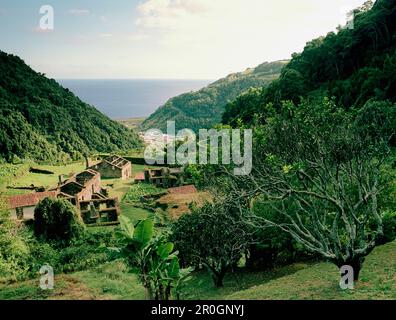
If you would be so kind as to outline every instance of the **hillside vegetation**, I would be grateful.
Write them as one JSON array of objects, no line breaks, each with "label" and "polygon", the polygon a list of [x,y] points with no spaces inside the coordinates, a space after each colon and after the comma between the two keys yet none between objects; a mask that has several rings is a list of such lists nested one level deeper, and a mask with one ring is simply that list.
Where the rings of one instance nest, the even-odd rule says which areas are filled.
[{"label": "hillside vegetation", "polygon": [[19,58],[0,51],[0,157],[12,162],[15,158],[27,159],[28,158],[40,161],[48,161],[74,159],[91,152],[113,152],[134,148],[140,145],[138,137],[134,132],[105,116],[92,106],[85,103],[68,90],[60,86],[55,80],[46,78],[45,75],[35,72]]},{"label": "hillside vegetation", "polygon": [[225,106],[228,102],[232,101],[240,94],[251,88],[259,88],[265,86],[278,77],[283,66],[287,64],[287,61],[279,61],[270,63],[264,63],[253,69],[249,69],[244,72],[232,74],[209,85],[201,90],[180,95],[171,99],[142,123],[141,130],[155,129],[166,130],[166,121],[171,120],[176,121],[176,130],[187,128],[194,130],[202,128],[209,128],[220,121]]},{"label": "hillside vegetation", "polygon": [[223,123],[235,125],[239,119],[245,123],[252,123],[255,114],[261,121],[265,121],[269,114],[269,104],[279,110],[284,100],[292,101],[296,105],[300,103],[302,98],[307,99],[314,103],[325,97],[335,97],[336,104],[348,110],[352,108],[362,108],[370,98],[377,101],[390,100],[396,102],[396,5],[395,1],[385,0],[377,0],[374,5],[369,1],[355,11],[354,27],[341,29],[337,33],[333,32],[328,33],[326,37],[321,37],[308,42],[302,53],[294,54],[292,60],[282,71],[279,79],[271,83],[267,88],[253,91],[240,97],[226,107],[226,111],[223,116]]},{"label": "hillside vegetation", "polygon": [[[266,272],[242,272],[238,270],[226,276],[224,288],[213,288],[209,275],[204,272],[195,272],[186,284],[181,299],[186,300],[267,300],[273,299],[288,300],[361,300],[396,299],[396,280],[394,271],[396,267],[396,243],[394,242],[377,248],[368,258],[366,266],[362,271],[362,280],[356,286],[354,290],[341,290],[338,284],[338,270],[330,264],[325,263],[311,264],[300,263]],[[37,285],[37,280],[32,280],[11,284],[0,284],[0,299],[15,300],[23,299],[36,300],[48,299],[53,300],[62,299],[91,299],[144,300],[144,291],[135,273],[127,273],[128,269],[122,261],[116,261],[99,266],[93,269],[69,274],[56,275],[55,281],[56,285],[54,291],[42,291]]]}]

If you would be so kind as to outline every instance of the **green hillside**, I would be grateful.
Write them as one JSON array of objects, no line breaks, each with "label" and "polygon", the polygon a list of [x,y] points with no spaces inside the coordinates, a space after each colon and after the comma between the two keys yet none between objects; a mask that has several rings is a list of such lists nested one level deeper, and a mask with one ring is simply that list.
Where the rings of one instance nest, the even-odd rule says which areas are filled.
[{"label": "green hillside", "polygon": [[76,159],[90,152],[115,152],[119,150],[131,149],[139,146],[140,142],[137,135],[120,124],[110,119],[91,106],[83,102],[67,89],[60,86],[55,80],[46,78],[45,75],[35,72],[18,57],[0,51],[0,157],[8,161],[18,158],[24,159],[28,158],[40,161],[66,160],[71,158]]},{"label": "green hillside", "polygon": [[[342,291],[338,285],[339,273],[335,266],[327,263],[308,264],[300,263],[266,272],[241,272],[237,271],[226,276],[224,288],[214,288],[209,275],[205,272],[199,272],[193,273],[192,278],[185,284],[181,300],[269,300],[273,299],[286,300],[387,300],[396,299],[396,280],[395,276],[396,264],[396,241],[377,248],[368,258],[365,266],[362,271],[361,281],[357,283],[354,290]],[[94,269],[70,274],[62,274],[56,275],[56,290],[44,292],[38,288],[36,279],[12,284],[0,284],[0,299],[12,300],[27,299],[31,300],[56,299],[75,299],[144,300],[144,291],[135,274],[127,272],[127,268],[122,261],[109,262]]]},{"label": "green hillside", "polygon": [[143,122],[141,129],[146,130],[154,128],[157,129],[166,130],[166,122],[173,119],[176,123],[176,128],[181,129],[188,128],[194,130],[201,128],[208,128],[220,121],[225,105],[250,88],[256,88],[265,86],[278,77],[282,68],[287,64],[287,61],[276,61],[278,62],[266,63],[252,69],[248,69],[244,72],[232,74],[211,84],[208,86],[196,92],[186,93],[171,99],[163,106]]},{"label": "green hillside", "polygon": [[289,64],[282,70],[280,78],[270,84],[267,88],[255,91],[240,97],[235,101],[227,106],[223,118],[223,123],[235,125],[237,120],[241,119],[246,124],[252,122],[254,114],[260,115],[262,120],[266,118],[265,106],[271,104],[279,109],[283,101],[288,100],[297,105],[303,97],[313,102],[325,96],[330,97],[335,97],[335,102],[346,109],[361,108],[370,98],[379,101],[389,100],[392,102],[396,102],[396,2],[392,0],[377,0],[373,6],[369,2],[355,10],[354,27],[341,29],[336,33],[332,31],[325,36],[308,42],[302,53],[294,54]]}]

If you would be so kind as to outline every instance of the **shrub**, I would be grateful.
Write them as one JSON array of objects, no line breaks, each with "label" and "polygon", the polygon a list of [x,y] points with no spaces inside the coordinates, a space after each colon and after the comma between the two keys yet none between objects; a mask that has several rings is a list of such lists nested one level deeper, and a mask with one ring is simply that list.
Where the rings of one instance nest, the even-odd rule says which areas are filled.
[{"label": "shrub", "polygon": [[77,238],[81,236],[85,229],[85,226],[80,216],[72,204],[64,200],[57,200],[46,198],[39,203],[35,210],[34,216],[35,220],[34,225],[34,234],[39,238],[48,241],[54,241],[65,244],[69,244],[73,238]]},{"label": "shrub", "polygon": [[[261,228],[254,234],[254,243],[249,248],[249,253],[247,257],[246,266],[251,269],[266,270],[290,264],[300,260],[304,260],[315,257],[309,253],[300,245],[294,240],[290,234],[284,232],[280,232],[276,227],[265,227],[265,228]],[[273,210],[258,199],[254,204],[253,209],[254,213],[261,218],[275,221],[278,223],[287,223],[286,218]]]},{"label": "shrub", "polygon": [[28,272],[30,259],[28,246],[20,234],[21,225],[11,220],[9,216],[9,213],[4,203],[0,202],[0,280],[5,281],[15,281],[24,278]]},{"label": "shrub", "polygon": [[172,227],[172,235],[171,240],[175,243],[176,249],[180,251],[180,257],[183,263],[192,266],[197,267],[201,264],[207,268],[217,288],[223,286],[223,279],[229,268],[236,265],[246,251],[250,243],[250,236],[248,228],[239,212],[235,211],[225,203],[207,203],[201,208],[192,208],[192,213],[182,216]]},{"label": "shrub", "polygon": [[396,238],[396,211],[392,212],[388,211],[383,214],[384,234],[383,238],[382,239],[382,243],[386,243],[394,241]]},{"label": "shrub", "polygon": [[140,274],[140,279],[145,289],[147,299],[154,300],[170,300],[174,293],[178,299],[182,283],[188,278],[190,270],[181,270],[179,263],[178,252],[174,250],[174,244],[168,241],[165,234],[155,237],[154,223],[150,218],[139,222],[135,227],[132,221],[125,217],[120,217],[120,228],[117,234],[123,247],[118,249],[122,256],[128,260],[132,266],[138,267]]}]

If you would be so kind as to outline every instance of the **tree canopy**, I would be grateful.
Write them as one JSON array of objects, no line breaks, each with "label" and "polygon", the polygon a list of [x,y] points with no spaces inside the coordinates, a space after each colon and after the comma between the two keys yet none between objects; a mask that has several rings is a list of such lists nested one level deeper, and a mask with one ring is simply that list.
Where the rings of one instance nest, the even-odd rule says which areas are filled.
[{"label": "tree canopy", "polygon": [[0,116],[1,125],[0,130],[0,156],[11,162],[16,157],[25,159],[29,158],[40,161],[72,159],[77,159],[91,152],[113,152],[135,148],[141,144],[137,134],[105,116],[92,106],[83,102],[70,91],[60,86],[55,80],[46,78],[45,75],[35,72],[18,57],[0,51]]}]

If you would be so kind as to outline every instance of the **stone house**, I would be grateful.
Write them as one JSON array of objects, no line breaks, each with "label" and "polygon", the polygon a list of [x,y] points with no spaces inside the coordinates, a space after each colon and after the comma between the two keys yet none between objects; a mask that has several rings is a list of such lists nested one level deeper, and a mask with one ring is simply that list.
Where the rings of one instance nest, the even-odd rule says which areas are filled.
[{"label": "stone house", "polygon": [[119,178],[124,179],[129,179],[132,174],[132,166],[131,162],[121,157],[116,155],[112,155],[104,159],[100,162],[88,168],[99,172],[102,178],[109,179]]},{"label": "stone house", "polygon": [[96,197],[96,199],[92,199],[88,201],[80,201],[79,205],[81,216],[86,224],[91,224],[104,222],[109,223],[117,222],[120,214],[120,209],[118,199],[114,198]]},{"label": "stone house", "polygon": [[157,187],[168,188],[180,186],[184,184],[184,172],[183,168],[170,168],[164,167],[166,168],[145,169],[144,176],[145,174],[145,182],[148,183],[155,184]]},{"label": "stone house", "polygon": [[34,219],[34,211],[38,203],[42,200],[46,198],[56,198],[59,192],[55,191],[48,191],[46,192],[39,192],[21,195],[17,195],[9,197],[8,200],[9,207],[11,214],[11,218],[17,220],[29,220]]},{"label": "stone house", "polygon": [[70,199],[73,204],[77,205],[80,201],[91,200],[95,194],[100,194],[101,190],[101,177],[100,173],[93,170],[88,169],[75,175],[63,183],[58,186],[59,193],[59,197],[63,198]]},{"label": "stone house", "polygon": [[99,172],[89,169],[74,175],[66,181],[62,181],[62,177],[60,175],[58,186],[47,192],[40,192],[23,195],[12,196],[8,198],[9,206],[13,219],[24,220],[34,219],[34,210],[38,203],[45,198],[58,198],[67,200],[75,206],[80,213],[85,223],[117,223],[120,211],[118,199],[114,198],[109,198],[105,195],[101,186],[101,176]]},{"label": "stone house", "polygon": [[106,222],[107,223],[116,223],[120,214],[118,199],[114,198],[109,198],[105,195],[101,186],[101,174],[94,170],[88,169],[76,175],[75,175],[65,182],[60,184],[58,187],[59,192],[58,197],[70,201],[79,211],[85,223],[89,224]]}]

